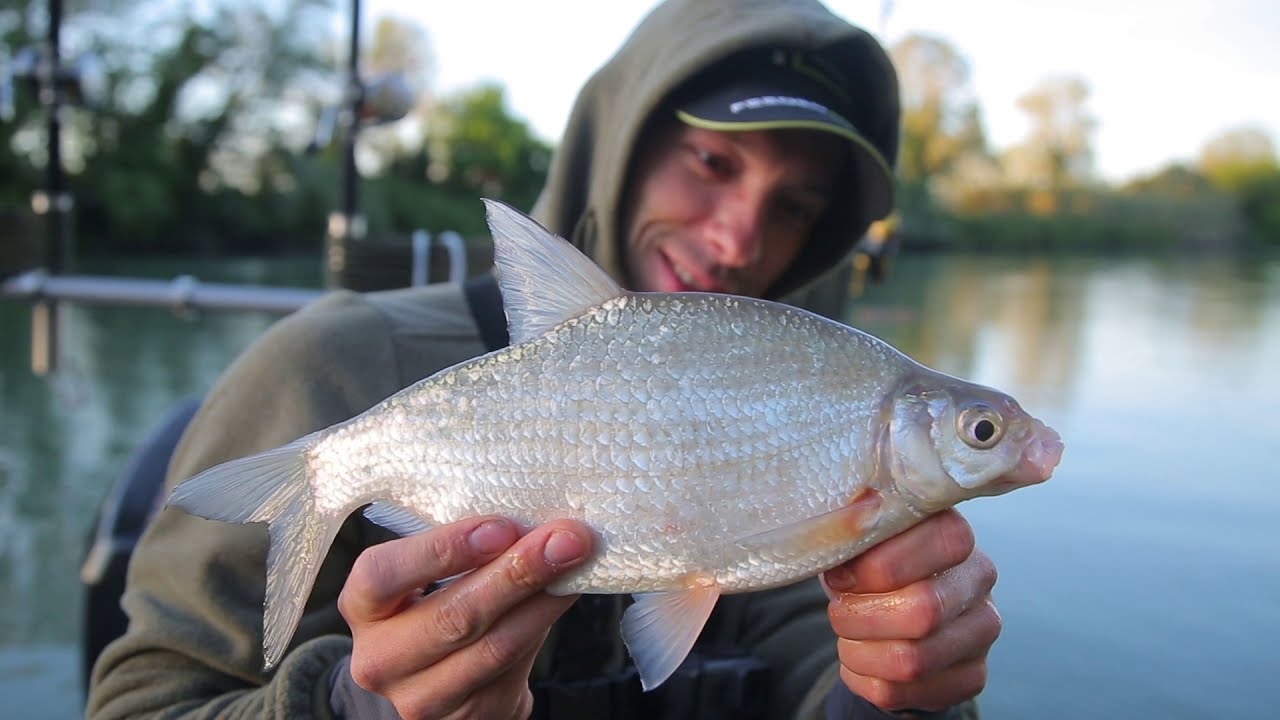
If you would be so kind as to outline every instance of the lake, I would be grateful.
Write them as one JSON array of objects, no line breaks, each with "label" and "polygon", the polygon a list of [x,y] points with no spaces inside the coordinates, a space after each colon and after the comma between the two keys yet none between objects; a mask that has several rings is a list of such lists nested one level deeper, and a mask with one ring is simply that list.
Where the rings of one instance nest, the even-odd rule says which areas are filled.
[{"label": "lake", "polygon": [[[936,369],[1006,390],[1063,435],[1067,452],[1052,481],[1005,497],[973,501],[962,508],[1002,573],[995,595],[1006,626],[991,655],[991,677],[982,701],[986,719],[1272,717],[1280,703],[1280,466],[1280,256],[1238,258],[1016,258],[926,256],[898,258],[889,284],[874,288],[850,305],[847,319]],[[51,383],[34,378],[27,370],[29,322],[25,305],[0,300],[0,693],[15,718],[71,718],[82,713],[77,638],[81,614],[78,572],[96,506],[131,449],[176,400],[207,390],[224,366],[274,320],[251,313],[180,319],[162,310],[72,308],[65,312],[65,371]],[[264,283],[314,278],[312,267],[242,260],[198,271],[202,278]],[[154,264],[119,269],[164,277],[178,269]]]}]

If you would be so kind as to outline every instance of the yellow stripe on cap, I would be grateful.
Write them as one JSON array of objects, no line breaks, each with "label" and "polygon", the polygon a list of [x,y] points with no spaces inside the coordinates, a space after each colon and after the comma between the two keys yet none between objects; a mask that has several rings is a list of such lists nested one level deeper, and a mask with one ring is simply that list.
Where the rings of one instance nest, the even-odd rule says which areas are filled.
[{"label": "yellow stripe on cap", "polygon": [[722,132],[762,131],[782,129],[810,129],[836,134],[851,141],[866,151],[892,186],[893,175],[888,163],[879,151],[870,142],[854,131],[836,124],[807,120],[783,120],[736,122],[714,121],[696,117],[683,110],[676,110],[677,117],[686,124],[704,129]]}]

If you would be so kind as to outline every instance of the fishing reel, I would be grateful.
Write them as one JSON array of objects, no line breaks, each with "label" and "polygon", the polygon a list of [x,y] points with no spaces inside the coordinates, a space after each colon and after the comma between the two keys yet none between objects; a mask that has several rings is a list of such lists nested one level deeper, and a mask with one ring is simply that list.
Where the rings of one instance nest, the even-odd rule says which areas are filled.
[{"label": "fishing reel", "polygon": [[888,279],[893,261],[897,255],[901,245],[900,216],[895,213],[886,218],[873,222],[861,239],[856,243],[852,260],[853,276],[850,282],[851,296],[857,297],[863,294],[869,285],[881,285]]},{"label": "fishing reel", "polygon": [[314,153],[332,144],[338,127],[370,127],[395,122],[405,117],[414,105],[415,95],[403,73],[396,72],[378,76],[367,82],[349,83],[340,104],[326,107],[322,112],[315,132],[306,149],[306,153]]},{"label": "fishing reel", "polygon": [[359,282],[356,278],[361,275],[379,274],[364,272],[366,266],[377,266],[380,256],[390,254],[395,258],[395,264],[404,266],[400,248],[385,248],[378,244],[366,242],[367,226],[364,216],[358,212],[356,199],[358,178],[355,160],[355,144],[357,135],[363,129],[398,121],[408,114],[416,102],[416,95],[403,73],[391,72],[363,81],[354,65],[350,69],[344,96],[339,104],[325,108],[306,152],[311,155],[341,139],[343,158],[339,207],[328,216],[324,255],[325,281],[328,287],[343,287],[362,290],[375,289]]}]

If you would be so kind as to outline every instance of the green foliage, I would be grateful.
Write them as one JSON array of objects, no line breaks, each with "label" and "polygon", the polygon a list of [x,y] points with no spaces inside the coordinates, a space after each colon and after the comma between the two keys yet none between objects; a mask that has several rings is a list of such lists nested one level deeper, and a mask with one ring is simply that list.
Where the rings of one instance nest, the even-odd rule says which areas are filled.
[{"label": "green foliage", "polygon": [[1032,128],[1029,141],[1006,154],[1006,163],[1016,162],[1019,167],[1006,169],[1020,183],[1044,189],[1056,190],[1084,185],[1091,179],[1093,172],[1092,136],[1097,124],[1087,111],[1086,104],[1090,91],[1084,80],[1073,76],[1048,77],[1018,99],[1018,106],[1030,117]]},{"label": "green foliage", "polygon": [[1240,208],[1255,239],[1275,245],[1280,245],[1280,172],[1273,172],[1269,174],[1260,174],[1252,178],[1240,188]]},{"label": "green foliage", "polygon": [[1199,159],[1200,170],[1218,186],[1230,191],[1242,192],[1252,185],[1263,182],[1280,171],[1280,161],[1273,141],[1264,130],[1248,127],[1229,130],[1210,140],[1202,150]]},{"label": "green foliage", "polygon": [[[329,212],[337,206],[341,162],[337,144],[310,155],[300,150],[327,99],[330,105],[345,79],[332,56],[346,41],[332,34],[332,19],[346,7],[335,0],[285,0],[267,5],[231,0],[192,4],[99,0],[68,5],[66,36],[78,51],[94,51],[107,65],[107,100],[97,109],[66,108],[63,143],[82,250],[103,252],[234,253],[319,252]],[[1021,99],[1035,128],[1027,143],[997,158],[989,151],[963,56],[941,39],[914,35],[894,48],[904,104],[899,203],[901,233],[907,246],[1001,251],[1228,248],[1248,237],[1280,244],[1280,171],[1271,139],[1253,128],[1230,131],[1207,145],[1195,168],[1177,165],[1114,190],[1088,183],[1093,122],[1083,108],[1089,89],[1070,77],[1042,83]],[[392,133],[361,133],[361,154],[377,167],[359,182],[359,206],[374,240],[404,239],[417,228],[485,236],[480,196],[497,197],[528,210],[545,182],[552,148],[508,109],[503,87],[490,83],[444,99],[429,112],[420,103],[416,119],[427,128],[419,144]],[[43,184],[46,120],[32,92],[20,89],[12,121],[0,122],[0,214],[9,235],[42,236],[28,209],[31,193]],[[429,77],[431,54],[426,31],[399,20],[376,23],[365,71],[407,69],[414,78]],[[40,41],[43,0],[26,0],[18,11],[0,8],[0,42],[12,50]]]},{"label": "green foliage", "polygon": [[447,101],[436,115],[427,139],[431,157],[428,175],[438,179],[449,192],[503,198],[517,207],[530,208],[544,183],[551,152],[550,146],[536,137],[526,122],[511,115],[506,106],[505,91],[501,86],[489,84],[473,89]]},{"label": "green foliage", "polygon": [[[330,101],[346,79],[328,54],[347,40],[330,32],[337,5],[329,0],[287,0],[269,7],[237,0],[219,0],[196,8],[153,3],[127,4],[105,0],[68,11],[64,37],[74,37],[104,60],[108,75],[107,101],[94,109],[66,107],[62,146],[75,149],[67,159],[67,182],[77,201],[76,238],[86,252],[191,253],[215,254],[319,251],[329,213],[338,205],[340,149],[336,144],[311,155],[300,151],[310,127],[298,128],[298,117],[318,119],[326,91]],[[485,228],[479,194],[504,198],[520,207],[531,207],[544,181],[551,148],[507,110],[502,88],[489,85],[446,101],[427,141],[436,151],[400,147],[363,132],[360,151],[379,158],[382,169],[359,181],[358,211],[366,217],[371,237],[404,238],[414,229],[482,234]],[[0,209],[20,215],[44,180],[45,118],[32,93],[19,92],[16,119],[0,124],[0,145],[22,151],[0,153]],[[425,31],[398,21],[378,22],[368,58],[370,72],[400,68],[422,77],[431,60]],[[0,16],[0,42],[11,48],[37,43],[42,28],[6,22]],[[447,176],[432,183],[427,172],[434,165]],[[12,16],[39,19],[40,12],[23,12]],[[29,0],[28,10],[44,3]]]},{"label": "green foliage", "polygon": [[1188,199],[1217,193],[1218,189],[1211,180],[1201,173],[1185,165],[1175,163],[1149,176],[1136,178],[1123,186],[1121,192],[1132,195],[1144,193],[1176,199]]},{"label": "green foliage", "polygon": [[392,156],[380,174],[361,182],[361,206],[372,235],[385,239],[406,238],[413,230],[424,229],[434,234],[450,229],[468,237],[487,235],[481,196],[502,199],[517,207],[531,209],[544,183],[552,148],[535,136],[526,122],[510,113],[502,86],[483,85],[446,99],[429,119],[423,148]]},{"label": "green foliage", "polygon": [[[1234,247],[1243,239],[1243,223],[1232,196],[1224,194],[1203,195],[1192,198],[1178,198],[1147,191],[1124,194],[1107,191],[1067,191],[1052,193],[1021,191],[1007,193],[1002,209],[952,214],[944,244],[957,249],[998,252],[1079,252],[1211,250],[1216,252]],[[904,228],[909,226],[911,218],[904,218]]]},{"label": "green foliage", "polygon": [[986,154],[986,140],[976,103],[970,94],[968,62],[951,45],[941,38],[912,34],[890,49],[902,87],[902,132],[897,166],[900,177],[907,182],[926,182],[934,177],[948,173],[965,154]]}]

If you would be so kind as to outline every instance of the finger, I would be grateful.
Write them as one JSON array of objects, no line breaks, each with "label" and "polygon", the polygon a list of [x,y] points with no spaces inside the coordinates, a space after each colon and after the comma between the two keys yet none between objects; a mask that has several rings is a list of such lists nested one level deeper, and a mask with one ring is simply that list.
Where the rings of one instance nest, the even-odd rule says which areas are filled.
[{"label": "finger", "polygon": [[475,694],[469,698],[444,720],[474,720],[478,718],[486,720],[527,720],[532,714],[534,707],[534,698],[528,679],[530,671],[537,653],[521,663],[524,669],[514,669],[498,684],[492,687],[490,691]]},{"label": "finger", "polygon": [[959,564],[972,554],[975,548],[973,532],[968,522],[956,511],[952,509],[937,514],[898,535],[883,542],[848,562],[825,573],[824,578],[831,589],[841,592],[882,593],[899,589]]},{"label": "finger", "polygon": [[939,711],[975,697],[984,689],[987,677],[987,664],[984,658],[954,666],[926,680],[900,683],[880,678],[859,675],[842,666],[840,670],[841,679],[851,691],[875,705],[887,711],[910,709],[929,711]]},{"label": "finger", "polygon": [[[526,653],[509,663],[505,671],[482,681],[460,677],[454,668],[444,668],[437,666],[418,672],[387,693],[403,718],[526,718],[532,709],[532,694],[529,689],[529,675],[538,653],[547,636],[549,625],[533,639]],[[558,600],[568,600],[572,603],[573,598],[554,598]]]},{"label": "finger", "polygon": [[579,523],[564,520],[549,523],[534,529],[502,555],[476,571],[424,599],[412,612],[424,625],[420,636],[431,638],[441,651],[449,651],[468,645],[487,632],[492,624],[526,599],[542,591],[552,582],[585,559],[592,545],[591,531]]},{"label": "finger", "polygon": [[477,517],[434,528],[426,532],[373,546],[365,550],[356,560],[339,597],[338,608],[350,626],[380,620],[394,615],[403,607],[406,597],[433,582],[479,567],[495,558],[517,540],[519,533],[514,524],[502,517]]},{"label": "finger", "polygon": [[970,609],[932,635],[918,641],[900,640],[871,641],[839,639],[837,645],[839,658],[842,665],[852,672],[865,677],[877,677],[898,683],[916,682],[937,674],[951,667],[985,657],[1001,631],[1000,616],[991,602],[987,600]]},{"label": "finger", "polygon": [[995,566],[986,554],[978,550],[958,566],[933,577],[918,581],[893,592],[873,594],[848,593],[838,594],[827,608],[834,632],[840,637],[853,640],[885,640],[925,638],[989,596],[997,577]]},{"label": "finger", "polygon": [[397,614],[378,623],[351,628],[359,653],[353,652],[353,674],[358,671],[372,682],[385,682],[433,665],[452,653],[477,641],[497,621],[528,598],[540,593],[551,582],[583,561],[591,549],[591,533],[584,525],[570,521],[556,521],[534,529],[499,557],[445,587],[417,600]]},{"label": "finger", "polygon": [[[540,594],[528,599],[494,624],[492,628],[470,645],[445,657],[425,671],[419,673],[404,684],[408,692],[419,696],[419,701],[454,714],[466,706],[494,705],[508,708],[515,705],[517,691],[528,688],[528,677],[534,658],[544,642],[552,625],[576,600],[578,596],[554,596]],[[495,717],[491,714],[476,714],[471,717]]]}]

